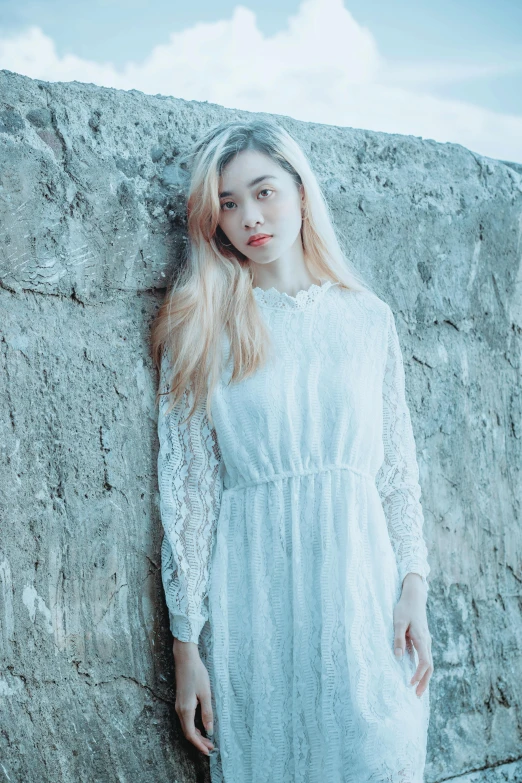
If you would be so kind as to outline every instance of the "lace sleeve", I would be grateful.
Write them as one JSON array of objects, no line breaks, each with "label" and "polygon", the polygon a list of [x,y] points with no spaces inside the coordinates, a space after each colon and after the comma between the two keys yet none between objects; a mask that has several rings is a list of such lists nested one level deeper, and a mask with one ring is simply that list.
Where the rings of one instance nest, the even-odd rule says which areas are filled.
[{"label": "lace sleeve", "polygon": [[[198,642],[201,631],[208,618],[208,584],[214,536],[221,500],[222,487],[221,458],[214,429],[210,427],[203,400],[188,422],[181,423],[192,406],[193,392],[185,390],[182,399],[165,415],[172,401],[169,395],[160,397],[158,419],[159,450],[158,455],[158,481],[160,496],[160,511],[164,534],[161,549],[161,563],[162,581],[169,613],[170,629],[174,637],[184,641]],[[160,392],[168,391],[168,371],[170,364],[168,350],[164,348],[161,361],[160,378]]]},{"label": "lace sleeve", "polygon": [[391,543],[396,557],[401,585],[407,573],[414,572],[421,576],[427,591],[429,587],[426,577],[431,570],[427,560],[427,549],[423,535],[423,513],[420,501],[421,492],[415,444],[410,414],[405,395],[405,377],[403,360],[393,313],[388,306],[387,311],[387,356],[384,374],[383,391],[383,433],[384,459],[376,477],[376,483],[386,517]]}]

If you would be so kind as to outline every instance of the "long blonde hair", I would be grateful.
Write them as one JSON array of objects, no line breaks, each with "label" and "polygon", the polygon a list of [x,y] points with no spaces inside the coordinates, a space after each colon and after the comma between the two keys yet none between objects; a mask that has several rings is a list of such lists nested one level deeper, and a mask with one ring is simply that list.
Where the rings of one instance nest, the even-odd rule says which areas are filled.
[{"label": "long blonde hair", "polygon": [[191,174],[187,200],[188,244],[185,262],[176,272],[170,288],[152,326],[151,341],[153,360],[159,369],[164,349],[170,351],[172,374],[167,392],[157,391],[156,404],[162,394],[172,394],[172,408],[181,398],[186,388],[192,387],[194,394],[192,407],[185,420],[190,418],[205,394],[207,415],[211,423],[211,397],[223,369],[222,336],[227,335],[233,360],[233,372],[229,382],[238,382],[251,375],[266,361],[270,338],[259,312],[252,292],[253,272],[249,259],[230,243],[218,224],[220,218],[219,179],[225,166],[242,150],[256,150],[269,156],[294,178],[297,187],[304,186],[303,220],[301,234],[305,262],[313,277],[339,282],[340,287],[357,291],[370,288],[342,252],[332,221],[329,208],[307,158],[301,147],[285,129],[272,120],[256,119],[245,122],[232,120],[218,124],[205,133],[182,158],[189,164]]}]

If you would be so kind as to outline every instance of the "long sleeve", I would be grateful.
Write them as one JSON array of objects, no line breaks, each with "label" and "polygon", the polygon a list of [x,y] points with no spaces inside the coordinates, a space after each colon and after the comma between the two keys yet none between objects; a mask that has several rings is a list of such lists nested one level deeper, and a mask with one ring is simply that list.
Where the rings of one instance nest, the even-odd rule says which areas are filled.
[{"label": "long sleeve", "polygon": [[[174,637],[183,641],[198,642],[201,631],[208,618],[208,585],[212,552],[222,493],[222,462],[214,428],[210,426],[205,410],[205,400],[202,401],[189,421],[181,424],[192,406],[193,392],[186,389],[182,398],[165,416],[167,409],[172,401],[169,394],[160,397],[158,419],[159,452],[157,461],[161,519],[164,530],[161,552],[162,581],[169,613],[170,629]],[[160,371],[160,392],[168,391],[168,372],[170,365],[168,350],[164,347]]]},{"label": "long sleeve", "polygon": [[415,443],[410,414],[405,395],[405,377],[403,360],[394,318],[391,310],[387,305],[387,356],[383,384],[383,435],[384,459],[376,477],[376,483],[385,514],[391,542],[396,558],[401,585],[406,573],[413,572],[420,574],[428,591],[429,587],[426,577],[431,570],[427,558],[427,549],[423,534],[424,517],[420,499],[421,493]]}]

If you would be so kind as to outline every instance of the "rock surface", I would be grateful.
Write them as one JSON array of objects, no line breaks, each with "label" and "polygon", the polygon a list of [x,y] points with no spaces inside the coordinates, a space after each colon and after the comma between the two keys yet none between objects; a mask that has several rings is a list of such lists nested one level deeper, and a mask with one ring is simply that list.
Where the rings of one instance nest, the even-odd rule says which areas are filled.
[{"label": "rock surface", "polygon": [[[187,782],[207,779],[205,759],[182,736],[176,713],[171,643],[160,577],[161,528],[156,477],[156,376],[149,350],[149,329],[185,242],[185,172],[178,164],[179,156],[200,133],[225,118],[253,116],[210,104],[77,83],[47,83],[0,71],[0,293],[2,465],[0,488],[0,770],[11,783]],[[347,254],[395,312],[403,350],[420,468],[431,571],[428,610],[435,666],[426,781],[522,781],[522,567],[521,563],[522,439],[522,165],[482,157],[458,145],[413,137],[279,119],[304,147],[324,189]]]}]

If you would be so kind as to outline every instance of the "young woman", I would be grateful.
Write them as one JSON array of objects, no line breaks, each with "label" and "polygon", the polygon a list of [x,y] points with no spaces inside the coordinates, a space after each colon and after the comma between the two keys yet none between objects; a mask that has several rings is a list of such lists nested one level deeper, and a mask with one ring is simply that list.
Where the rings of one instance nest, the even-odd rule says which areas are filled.
[{"label": "young woman", "polygon": [[[188,212],[189,253],[153,324],[153,355],[160,370],[158,483],[163,527],[162,576],[174,642],[177,710],[185,736],[209,757],[212,783],[419,783],[423,780],[429,712],[429,681],[434,669],[426,613],[428,567],[414,438],[405,395],[404,368],[392,309],[367,287],[343,257],[326,203],[303,150],[284,129],[271,121],[227,122],[212,129],[192,148]],[[198,702],[206,738],[194,725]]]}]

